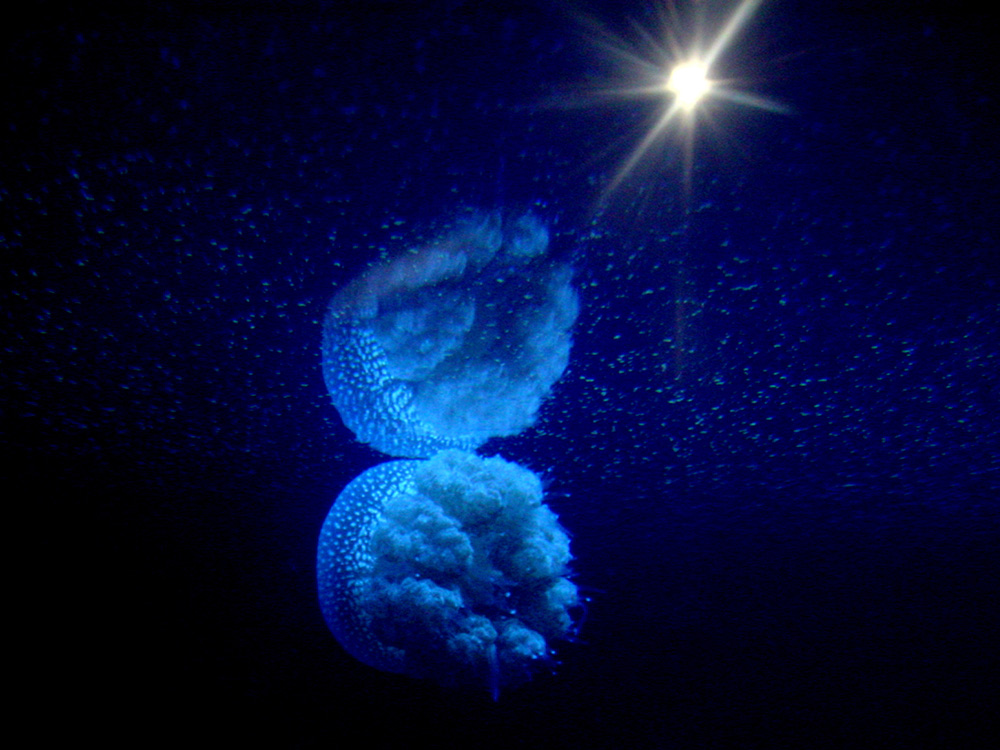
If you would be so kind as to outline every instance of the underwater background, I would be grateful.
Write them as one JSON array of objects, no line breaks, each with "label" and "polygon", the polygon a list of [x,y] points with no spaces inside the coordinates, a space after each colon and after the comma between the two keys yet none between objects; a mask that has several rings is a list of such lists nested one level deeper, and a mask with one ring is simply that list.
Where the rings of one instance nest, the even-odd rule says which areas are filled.
[{"label": "underwater background", "polygon": [[[1000,490],[997,88],[983,20],[945,2],[764,2],[718,63],[721,72],[788,110],[782,114],[720,103],[697,142],[688,183],[681,146],[669,137],[611,192],[605,189],[657,113],[649,100],[596,101],[583,93],[620,72],[589,36],[596,24],[632,40],[659,23],[653,3],[460,2],[260,2],[35,3],[6,27],[0,215],[3,449],[9,469],[17,653],[31,665],[13,676],[22,698],[60,718],[35,736],[99,737],[112,746],[134,745],[137,725],[152,736],[310,748],[352,741],[542,747],[990,747],[1000,730]],[[550,505],[572,537],[574,581],[590,599],[578,639],[559,647],[552,670],[499,697],[380,672],[351,658],[328,632],[317,601],[315,555],[321,523],[344,485],[384,457],[354,439],[329,401],[320,367],[321,321],[332,293],[374,262],[412,245],[466,209],[530,211],[548,224],[552,251],[573,265],[581,306],[568,367],[531,430],[483,447],[544,475]],[[722,2],[676,6],[716,29],[735,7]]]}]

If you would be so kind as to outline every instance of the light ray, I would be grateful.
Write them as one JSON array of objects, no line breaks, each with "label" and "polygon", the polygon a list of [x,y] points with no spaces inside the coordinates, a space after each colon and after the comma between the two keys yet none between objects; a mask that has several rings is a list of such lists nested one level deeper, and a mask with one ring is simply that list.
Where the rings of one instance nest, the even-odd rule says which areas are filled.
[{"label": "light ray", "polygon": [[750,18],[763,0],[744,0],[738,6],[723,28],[720,32],[704,57],[706,67],[710,67],[729,45],[734,37]]}]

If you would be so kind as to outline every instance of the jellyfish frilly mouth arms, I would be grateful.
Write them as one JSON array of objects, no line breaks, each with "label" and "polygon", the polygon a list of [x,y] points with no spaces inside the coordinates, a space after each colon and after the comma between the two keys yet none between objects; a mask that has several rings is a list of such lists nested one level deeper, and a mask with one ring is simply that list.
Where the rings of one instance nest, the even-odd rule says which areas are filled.
[{"label": "jellyfish frilly mouth arms", "polygon": [[349,484],[333,506],[321,533],[318,558],[320,600],[328,627],[354,657],[381,670],[433,679],[445,685],[484,685],[495,697],[500,688],[523,683],[548,662],[552,643],[569,637],[573,631],[573,609],[580,604],[576,587],[569,579],[569,540],[553,512],[544,504],[540,479],[525,468],[496,457],[487,459],[459,451],[444,451],[428,461],[394,461],[374,467]]},{"label": "jellyfish frilly mouth arms", "polygon": [[465,271],[468,261],[466,250],[457,241],[448,241],[406,252],[386,264],[372,268],[350,282],[335,294],[329,307],[332,313],[360,319],[371,319],[376,317],[379,311],[379,300],[389,295],[413,290],[426,285],[432,285],[450,279],[460,277]]}]

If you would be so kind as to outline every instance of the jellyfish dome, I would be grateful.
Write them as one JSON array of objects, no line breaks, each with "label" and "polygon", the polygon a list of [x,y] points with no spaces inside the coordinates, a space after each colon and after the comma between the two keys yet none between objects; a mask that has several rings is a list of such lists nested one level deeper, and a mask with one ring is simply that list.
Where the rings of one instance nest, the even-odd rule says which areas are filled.
[{"label": "jellyfish dome", "polygon": [[508,218],[497,212],[466,217],[434,241],[401,254],[355,278],[335,294],[325,317],[322,343],[324,381],[345,425],[362,441],[391,456],[426,458],[445,448],[474,450],[490,438],[517,434],[533,424],[541,403],[566,368],[571,344],[570,330],[578,313],[578,297],[571,284],[572,269],[548,256],[548,230],[531,214]]},{"label": "jellyfish dome", "polygon": [[568,579],[569,539],[544,501],[540,479],[526,468],[499,458],[484,458],[456,450],[445,450],[429,460],[392,461],[373,467],[351,482],[339,496],[322,527],[318,550],[319,597],[325,620],[338,641],[356,658],[381,670],[434,679],[445,685],[484,685],[496,696],[500,688],[526,681],[549,656],[552,641],[569,636],[574,628],[572,610],[579,604],[577,587]]}]

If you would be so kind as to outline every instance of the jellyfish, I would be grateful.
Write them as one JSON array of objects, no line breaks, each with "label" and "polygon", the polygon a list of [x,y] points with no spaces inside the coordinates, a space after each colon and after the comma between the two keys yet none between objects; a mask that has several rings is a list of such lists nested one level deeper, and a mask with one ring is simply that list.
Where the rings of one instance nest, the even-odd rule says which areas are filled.
[{"label": "jellyfish", "polygon": [[374,466],[352,481],[336,500],[322,528],[318,549],[318,588],[324,619],[339,642],[353,657],[380,670],[433,679],[445,685],[480,685],[497,697],[501,688],[525,682],[549,659],[553,642],[571,636],[574,628],[574,613],[579,604],[577,588],[569,577],[570,543],[554,512],[544,503],[541,479],[528,469],[498,457],[487,458],[450,448],[427,460],[397,460]]},{"label": "jellyfish", "polygon": [[322,348],[324,381],[345,425],[362,441],[391,456],[428,458],[446,447],[472,451],[491,438],[517,434],[533,424],[541,404],[568,364],[572,327],[578,312],[578,297],[571,283],[572,269],[548,256],[549,234],[544,225],[531,213],[511,218],[496,212],[466,217],[434,241],[401,254],[355,278],[335,294],[325,315]]}]

